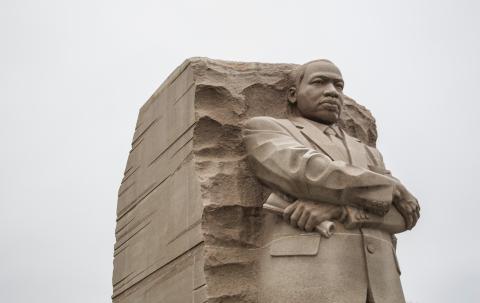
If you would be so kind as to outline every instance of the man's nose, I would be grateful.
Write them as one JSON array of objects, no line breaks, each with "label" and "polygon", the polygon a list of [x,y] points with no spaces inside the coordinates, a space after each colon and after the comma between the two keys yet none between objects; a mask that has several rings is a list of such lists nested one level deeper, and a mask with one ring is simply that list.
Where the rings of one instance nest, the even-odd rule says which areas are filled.
[{"label": "man's nose", "polygon": [[335,86],[332,82],[330,82],[326,85],[324,93],[325,96],[338,98],[339,96],[339,94]]}]

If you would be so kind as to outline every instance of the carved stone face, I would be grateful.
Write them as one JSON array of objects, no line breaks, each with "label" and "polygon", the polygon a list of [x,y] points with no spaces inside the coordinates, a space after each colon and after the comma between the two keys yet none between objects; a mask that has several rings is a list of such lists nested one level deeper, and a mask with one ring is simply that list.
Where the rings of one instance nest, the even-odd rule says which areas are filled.
[{"label": "carved stone face", "polygon": [[343,105],[343,88],[344,84],[340,70],[332,63],[325,61],[315,61],[307,65],[305,69],[304,75],[297,87],[290,90],[289,101],[296,104],[299,114],[309,119],[329,125],[334,123],[339,119],[341,110]]}]

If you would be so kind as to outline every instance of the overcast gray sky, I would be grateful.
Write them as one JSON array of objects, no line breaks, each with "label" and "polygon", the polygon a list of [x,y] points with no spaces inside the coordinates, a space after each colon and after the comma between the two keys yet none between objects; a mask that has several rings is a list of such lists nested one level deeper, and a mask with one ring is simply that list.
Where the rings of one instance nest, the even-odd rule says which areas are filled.
[{"label": "overcast gray sky", "polygon": [[318,58],[330,58],[341,68],[346,82],[345,92],[369,108],[376,118],[379,128],[379,146],[389,167],[418,197],[422,206],[422,216],[415,230],[399,236],[399,260],[403,271],[402,280],[407,300],[416,303],[439,302],[480,302],[480,268],[477,223],[480,212],[478,189],[480,178],[479,110],[480,50],[480,6],[478,1],[215,1],[142,1],[0,0],[0,126],[2,167],[0,171],[0,302],[36,302],[61,303],[110,302],[112,262],[117,191],[125,166],[139,108],[175,67],[188,57],[204,56],[226,60],[299,63]]}]

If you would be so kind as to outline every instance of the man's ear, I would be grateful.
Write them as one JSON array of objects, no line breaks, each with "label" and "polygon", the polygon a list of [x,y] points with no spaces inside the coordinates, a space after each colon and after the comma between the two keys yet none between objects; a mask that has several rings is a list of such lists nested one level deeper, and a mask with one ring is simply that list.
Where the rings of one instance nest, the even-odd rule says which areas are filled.
[{"label": "man's ear", "polygon": [[293,105],[294,104],[297,102],[296,97],[296,87],[293,86],[289,88],[287,93],[287,97],[289,104]]}]

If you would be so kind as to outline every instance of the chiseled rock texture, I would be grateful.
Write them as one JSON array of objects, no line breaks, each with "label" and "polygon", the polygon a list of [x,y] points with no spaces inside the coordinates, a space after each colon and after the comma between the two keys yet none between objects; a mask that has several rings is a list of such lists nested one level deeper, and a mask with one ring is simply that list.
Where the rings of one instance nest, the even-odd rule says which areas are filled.
[{"label": "chiseled rock texture", "polygon": [[[242,121],[251,117],[265,115],[284,118],[286,111],[286,91],[291,81],[289,76],[296,65],[232,62],[199,58],[192,58],[187,60],[171,74],[140,110],[131,149],[118,196],[116,239],[114,254],[113,293],[112,300],[116,303],[151,303],[256,302],[255,258],[262,226],[262,204],[267,194],[248,169],[241,134]],[[342,123],[345,131],[374,146],[376,139],[375,121],[369,111],[347,97]]]}]

